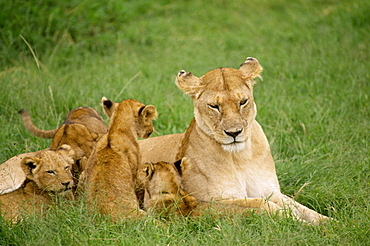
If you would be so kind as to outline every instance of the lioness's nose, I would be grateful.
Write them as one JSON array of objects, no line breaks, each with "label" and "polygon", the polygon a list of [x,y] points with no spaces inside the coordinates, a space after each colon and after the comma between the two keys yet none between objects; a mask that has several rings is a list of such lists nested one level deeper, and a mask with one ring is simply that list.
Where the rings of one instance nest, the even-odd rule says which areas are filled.
[{"label": "lioness's nose", "polygon": [[243,130],[241,128],[241,130],[233,132],[224,131],[226,135],[227,134],[229,136],[233,137],[234,138],[238,136]]}]

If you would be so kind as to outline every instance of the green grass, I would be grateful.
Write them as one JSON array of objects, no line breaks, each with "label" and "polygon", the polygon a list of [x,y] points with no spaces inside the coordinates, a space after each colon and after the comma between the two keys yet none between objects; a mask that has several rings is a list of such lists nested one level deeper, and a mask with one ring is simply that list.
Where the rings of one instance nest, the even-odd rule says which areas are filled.
[{"label": "green grass", "polygon": [[[0,84],[3,92],[0,101],[0,162],[15,155],[48,147],[50,141],[32,136],[23,126],[17,111],[23,108],[29,110],[38,127],[51,130],[61,123],[69,110],[79,106],[92,106],[101,113],[100,100],[103,95],[116,101],[131,97],[156,106],[160,114],[155,124],[157,135],[183,132],[192,118],[192,103],[173,83],[178,70],[185,69],[199,76],[216,67],[238,67],[248,56],[257,57],[264,68],[263,79],[255,85],[255,95],[259,111],[257,117],[270,142],[283,192],[294,197],[301,203],[322,213],[336,218],[338,222],[314,227],[287,219],[272,219],[258,215],[214,219],[205,217],[195,221],[179,219],[169,222],[158,221],[153,218],[111,224],[104,218],[87,213],[82,203],[75,206],[62,204],[53,208],[47,218],[28,218],[12,227],[0,219],[0,245],[249,245],[366,245],[369,241],[370,210],[369,115],[369,76],[370,2],[357,0],[293,1],[283,0],[189,1],[149,0],[126,1],[109,0],[95,1],[25,1],[0,1]],[[20,35],[31,45],[32,52]]]}]

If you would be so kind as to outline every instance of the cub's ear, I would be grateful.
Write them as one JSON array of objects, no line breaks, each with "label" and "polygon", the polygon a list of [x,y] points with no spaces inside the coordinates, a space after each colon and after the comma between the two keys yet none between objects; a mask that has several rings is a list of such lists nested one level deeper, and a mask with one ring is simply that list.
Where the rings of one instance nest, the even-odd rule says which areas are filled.
[{"label": "cub's ear", "polygon": [[190,72],[186,72],[185,70],[181,70],[178,74],[176,78],[176,85],[186,94],[193,98],[198,98],[198,97],[201,93],[203,88],[202,81],[202,80],[194,75]]},{"label": "cub's ear", "polygon": [[139,113],[139,115],[145,118],[145,119],[152,120],[156,119],[158,115],[156,108],[152,105],[147,105],[140,108]]},{"label": "cub's ear", "polygon": [[33,175],[35,170],[39,167],[40,161],[40,159],[36,157],[26,157],[22,160],[21,165],[21,167],[25,174],[28,179],[33,180]]},{"label": "cub's ear", "polygon": [[183,174],[183,173],[190,169],[191,165],[189,160],[185,157],[182,158],[182,159],[175,162],[174,164],[178,171],[181,177]]},{"label": "cub's ear", "polygon": [[245,62],[241,64],[239,69],[242,73],[245,80],[251,80],[257,77],[262,78],[260,74],[261,73],[263,69],[257,59],[250,57],[248,57]]},{"label": "cub's ear", "polygon": [[102,103],[102,107],[105,114],[108,118],[111,118],[118,104],[119,103],[114,102],[110,100],[105,97],[103,97],[101,101]]},{"label": "cub's ear", "polygon": [[152,163],[148,162],[142,164],[139,170],[145,178],[151,177],[154,171],[154,165]]},{"label": "cub's ear", "polygon": [[77,159],[76,157],[82,156],[81,155],[81,153],[77,153],[71,148],[72,147],[66,144],[64,144],[56,150],[58,154],[59,154],[67,161],[71,164],[73,164],[75,159]]}]

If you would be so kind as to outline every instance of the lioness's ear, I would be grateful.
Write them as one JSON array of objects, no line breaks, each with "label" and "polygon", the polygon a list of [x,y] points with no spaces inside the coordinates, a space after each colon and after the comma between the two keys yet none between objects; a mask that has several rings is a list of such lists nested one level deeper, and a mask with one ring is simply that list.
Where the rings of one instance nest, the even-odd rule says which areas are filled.
[{"label": "lioness's ear", "polygon": [[245,80],[251,80],[257,77],[261,78],[260,72],[261,73],[263,69],[257,59],[250,57],[248,57],[245,62],[241,64],[239,69],[242,73]]},{"label": "lioness's ear", "polygon": [[32,180],[33,174],[36,169],[38,166],[40,162],[40,159],[36,157],[25,157],[22,161],[21,163],[21,167],[25,174],[27,178]]},{"label": "lioness's ear", "polygon": [[178,171],[180,175],[181,177],[185,171],[189,170],[191,165],[190,166],[190,161],[185,157],[182,158],[182,159],[175,162],[174,164]]},{"label": "lioness's ear", "polygon": [[104,112],[108,118],[111,118],[118,104],[119,103],[114,102],[110,100],[105,97],[103,97],[101,101],[102,101],[102,107]]},{"label": "lioness's ear", "polygon": [[157,111],[155,107],[151,105],[147,105],[140,108],[139,113],[139,115],[147,119],[152,120],[156,119],[158,115]]},{"label": "lioness's ear", "polygon": [[203,86],[201,82],[201,79],[197,77],[191,73],[184,70],[181,70],[178,74],[176,80],[176,85],[186,94],[192,97],[193,98],[198,98],[202,90]]}]

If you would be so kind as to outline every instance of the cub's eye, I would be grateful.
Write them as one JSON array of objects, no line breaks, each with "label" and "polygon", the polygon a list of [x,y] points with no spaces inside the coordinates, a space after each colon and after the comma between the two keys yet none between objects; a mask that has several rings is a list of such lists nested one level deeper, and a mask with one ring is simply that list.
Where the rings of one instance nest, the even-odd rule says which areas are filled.
[{"label": "cub's eye", "polygon": [[69,170],[70,168],[70,166],[65,167],[65,170]]},{"label": "cub's eye", "polygon": [[56,173],[52,170],[48,170],[47,173],[51,174],[55,174]]},{"label": "cub's eye", "polygon": [[248,99],[244,99],[240,101],[240,106],[243,106],[247,104],[248,103]]},{"label": "cub's eye", "polygon": [[212,109],[218,110],[219,112],[219,106],[216,104],[209,104],[208,106]]}]

